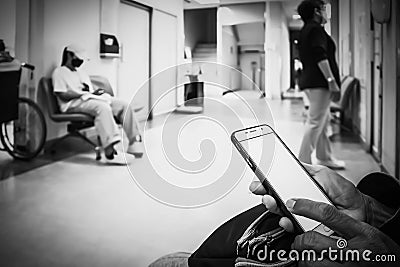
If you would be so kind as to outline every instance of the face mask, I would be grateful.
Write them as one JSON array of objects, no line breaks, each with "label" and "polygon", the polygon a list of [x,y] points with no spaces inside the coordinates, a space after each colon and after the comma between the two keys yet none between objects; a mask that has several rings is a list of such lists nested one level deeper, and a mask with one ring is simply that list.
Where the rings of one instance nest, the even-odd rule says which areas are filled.
[{"label": "face mask", "polygon": [[74,67],[77,68],[79,68],[82,64],[83,62],[84,61],[78,58],[73,58],[71,62]]}]

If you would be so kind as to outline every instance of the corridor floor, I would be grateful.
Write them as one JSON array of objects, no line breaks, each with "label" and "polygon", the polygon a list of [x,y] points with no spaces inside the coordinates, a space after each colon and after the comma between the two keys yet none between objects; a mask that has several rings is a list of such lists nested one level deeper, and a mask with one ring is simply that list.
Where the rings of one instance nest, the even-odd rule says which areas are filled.
[{"label": "corridor floor", "polygon": [[[94,161],[92,151],[73,155],[10,177],[0,182],[0,266],[146,266],[158,257],[176,251],[194,251],[214,229],[233,216],[251,207],[260,203],[260,198],[251,194],[247,188],[253,176],[249,171],[232,191],[223,198],[213,204],[191,209],[177,208],[163,204],[151,198],[139,188],[130,176],[126,167],[101,165]],[[304,130],[301,102],[287,100],[269,102],[274,115],[277,131],[292,149],[297,153]],[[372,158],[353,137],[343,137],[334,142],[334,152],[336,157],[346,161],[347,169],[341,173],[356,184],[366,173],[380,169]],[[130,166],[146,174],[146,169],[141,167],[143,159],[135,159]],[[257,102],[258,95],[253,93],[245,96]]]}]

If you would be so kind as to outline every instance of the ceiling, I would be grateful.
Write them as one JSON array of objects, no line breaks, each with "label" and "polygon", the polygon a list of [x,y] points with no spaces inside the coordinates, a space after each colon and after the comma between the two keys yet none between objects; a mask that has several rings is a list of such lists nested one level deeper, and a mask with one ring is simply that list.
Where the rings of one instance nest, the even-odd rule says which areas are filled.
[{"label": "ceiling", "polygon": [[265,2],[265,0],[216,0],[184,0],[184,7],[187,8],[201,8],[202,6],[211,7],[216,7],[222,5],[239,4],[243,4],[256,3]]},{"label": "ceiling", "polygon": [[[302,27],[302,23],[301,20],[293,18],[293,15],[297,15],[297,7],[301,1],[301,0],[239,0],[184,0],[184,9],[190,9],[213,8],[232,5],[244,5],[248,4],[252,5],[256,3],[277,2],[281,2],[283,10],[288,22],[289,28],[298,29]],[[264,49],[264,44],[265,29],[264,22],[253,22],[249,23],[241,23],[235,25],[238,37],[239,37],[239,43],[238,43],[241,47],[242,51],[251,50],[257,49],[261,51]]]},{"label": "ceiling", "polygon": [[256,3],[275,2],[282,2],[282,6],[291,28],[297,28],[302,26],[301,22],[293,19],[293,15],[297,14],[296,8],[302,0],[184,0],[184,9],[190,9],[209,8],[213,8],[226,5],[250,4]]}]

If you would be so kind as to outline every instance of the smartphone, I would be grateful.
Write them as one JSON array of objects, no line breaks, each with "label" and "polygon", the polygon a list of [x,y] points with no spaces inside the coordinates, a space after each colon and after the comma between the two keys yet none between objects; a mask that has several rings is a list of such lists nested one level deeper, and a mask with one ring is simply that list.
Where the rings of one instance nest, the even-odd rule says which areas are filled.
[{"label": "smartphone", "polygon": [[333,235],[333,231],[319,222],[305,217],[294,214],[288,211],[285,204],[288,199],[295,198],[301,198],[308,199],[319,202],[324,202],[333,205],[323,188],[319,184],[308,172],[274,130],[268,125],[261,125],[233,132],[231,136],[231,140],[241,155],[248,164],[270,195],[274,197],[285,216],[290,218],[294,224],[296,232],[300,233],[313,230],[327,236]]},{"label": "smartphone", "polygon": [[104,94],[105,92],[105,90],[100,88],[96,90],[92,93],[95,95],[99,95],[97,96]]}]

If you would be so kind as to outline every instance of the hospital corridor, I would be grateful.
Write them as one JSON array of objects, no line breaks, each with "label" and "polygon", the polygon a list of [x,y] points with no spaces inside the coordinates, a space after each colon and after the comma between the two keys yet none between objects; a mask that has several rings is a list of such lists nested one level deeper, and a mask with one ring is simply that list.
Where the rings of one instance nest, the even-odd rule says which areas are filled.
[{"label": "hospital corridor", "polygon": [[[2,0],[0,11],[0,266],[12,267],[51,266],[181,267],[214,266],[340,266],[398,266],[400,261],[400,239],[397,229],[400,216],[400,16],[400,4],[393,0],[89,0]],[[344,252],[339,260],[323,253],[328,246],[340,252],[350,251],[361,258],[356,260]]]}]

